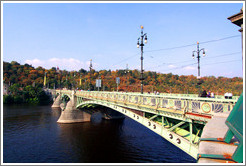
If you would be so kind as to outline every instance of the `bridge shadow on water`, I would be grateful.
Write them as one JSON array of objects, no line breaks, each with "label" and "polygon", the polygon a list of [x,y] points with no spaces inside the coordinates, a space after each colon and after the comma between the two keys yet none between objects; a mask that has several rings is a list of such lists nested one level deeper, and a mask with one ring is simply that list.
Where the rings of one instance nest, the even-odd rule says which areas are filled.
[{"label": "bridge shadow on water", "polygon": [[91,122],[68,124],[58,124],[60,129],[59,135],[60,141],[64,144],[65,148],[63,149],[67,154],[65,162],[78,163],[196,163],[196,160],[191,157],[187,154],[158,135],[140,124],[129,118],[122,119],[108,120],[102,119],[100,113],[97,113],[92,116]]}]

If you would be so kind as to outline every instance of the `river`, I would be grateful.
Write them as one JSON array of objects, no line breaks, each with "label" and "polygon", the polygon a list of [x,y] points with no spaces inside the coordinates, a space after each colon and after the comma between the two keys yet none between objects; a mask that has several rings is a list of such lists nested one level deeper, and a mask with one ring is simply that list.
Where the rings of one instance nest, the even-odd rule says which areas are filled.
[{"label": "river", "polygon": [[197,161],[158,135],[131,119],[126,117],[124,120],[103,120],[97,116],[93,116],[91,122],[68,124],[60,124],[56,122],[62,112],[58,109],[52,109],[51,106],[10,106],[4,105],[3,110],[3,162],[6,163],[194,163]]}]

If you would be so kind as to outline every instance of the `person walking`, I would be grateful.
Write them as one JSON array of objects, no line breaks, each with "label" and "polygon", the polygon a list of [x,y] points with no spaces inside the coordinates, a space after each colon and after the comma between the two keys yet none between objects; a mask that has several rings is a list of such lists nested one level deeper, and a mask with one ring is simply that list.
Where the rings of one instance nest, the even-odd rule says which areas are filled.
[{"label": "person walking", "polygon": [[207,93],[206,90],[204,90],[201,95],[201,97],[207,97]]}]

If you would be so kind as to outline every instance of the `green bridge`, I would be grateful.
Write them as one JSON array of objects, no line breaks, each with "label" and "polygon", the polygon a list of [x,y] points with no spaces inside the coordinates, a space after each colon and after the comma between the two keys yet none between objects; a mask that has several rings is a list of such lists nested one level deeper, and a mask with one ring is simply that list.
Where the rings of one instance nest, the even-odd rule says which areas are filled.
[{"label": "green bridge", "polygon": [[[94,109],[102,106],[101,113],[105,119],[111,119],[122,118],[126,116],[136,121],[156,133],[194,158],[199,162],[243,162],[243,106],[243,95],[239,96],[235,96],[231,99],[225,99],[224,96],[216,96],[216,98],[205,98],[190,94],[165,94],[157,95],[151,94],[129,93],[122,92],[90,91],[58,90],[49,90],[52,94],[54,98],[54,102],[52,106],[62,108],[62,113],[57,123],[69,123],[90,121],[91,115],[101,109]],[[220,149],[218,154],[213,154],[215,149]],[[228,145],[228,147],[222,147],[222,145]],[[232,116],[237,118],[230,118]],[[237,121],[233,120],[231,119],[237,119]]]}]

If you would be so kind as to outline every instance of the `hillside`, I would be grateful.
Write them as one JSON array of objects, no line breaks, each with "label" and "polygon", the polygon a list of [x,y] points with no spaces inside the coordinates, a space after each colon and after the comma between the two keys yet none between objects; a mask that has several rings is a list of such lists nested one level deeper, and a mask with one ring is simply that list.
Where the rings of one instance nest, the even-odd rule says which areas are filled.
[{"label": "hillside", "polygon": [[[116,77],[120,77],[119,91],[138,92],[140,91],[140,71],[136,70],[130,70],[127,72],[124,70],[118,70],[114,71],[108,70],[103,70],[97,71],[93,70],[90,72],[84,69],[80,69],[79,71],[75,71],[57,70],[57,68],[53,67],[51,69],[47,69],[40,67],[35,68],[32,66],[27,64],[21,65],[17,62],[13,61],[11,63],[7,62],[3,62],[3,82],[11,86],[11,85],[18,84],[20,88],[30,85],[39,87],[43,87],[45,72],[46,74],[46,87],[53,88],[65,88],[70,89],[75,88],[89,90],[90,81],[91,79],[91,90],[97,90],[96,85],[96,79],[101,78],[102,82],[102,88],[99,90],[112,91],[117,91]],[[149,92],[158,91],[161,93],[189,93],[194,94],[199,92],[198,81],[196,76],[191,75],[187,76],[181,75],[173,75],[172,73],[164,74],[158,73],[151,71],[145,71],[144,74],[144,92]],[[227,92],[230,92],[234,95],[240,95],[243,90],[243,78],[239,77],[230,78],[222,77],[217,77],[211,76],[209,77],[202,77],[201,80],[203,82],[201,85],[201,90],[205,89],[205,90],[213,92],[218,95],[222,95]]]}]

